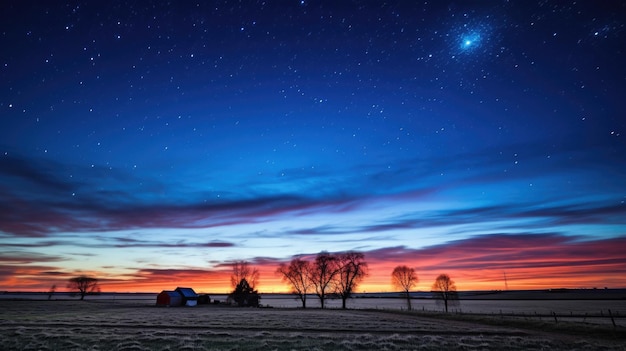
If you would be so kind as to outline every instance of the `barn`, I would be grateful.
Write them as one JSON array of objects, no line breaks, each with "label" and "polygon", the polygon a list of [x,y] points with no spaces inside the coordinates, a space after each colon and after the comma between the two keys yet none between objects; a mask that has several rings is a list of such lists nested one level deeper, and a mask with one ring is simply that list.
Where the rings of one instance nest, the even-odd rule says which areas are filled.
[{"label": "barn", "polygon": [[157,295],[157,303],[156,301],[157,306],[183,306],[183,296],[179,292],[175,291],[167,291],[165,290]]},{"label": "barn", "polygon": [[182,304],[186,306],[196,306],[198,302],[198,299],[199,295],[195,293],[195,291],[191,288],[178,287],[174,290],[182,296]]}]

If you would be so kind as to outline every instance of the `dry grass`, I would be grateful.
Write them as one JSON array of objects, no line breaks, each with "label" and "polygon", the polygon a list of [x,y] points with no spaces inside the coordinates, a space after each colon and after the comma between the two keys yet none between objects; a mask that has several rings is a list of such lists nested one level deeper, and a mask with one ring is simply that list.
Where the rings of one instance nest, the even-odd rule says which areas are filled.
[{"label": "dry grass", "polygon": [[359,310],[244,309],[215,306],[207,306],[172,308],[158,308],[148,304],[77,301],[0,301],[0,335],[3,350],[301,350],[478,350],[493,349],[526,350],[530,349],[605,350],[625,350],[623,339],[605,340],[590,336],[578,337],[556,331],[546,332],[513,326],[488,325],[480,321],[465,321],[414,314]]}]

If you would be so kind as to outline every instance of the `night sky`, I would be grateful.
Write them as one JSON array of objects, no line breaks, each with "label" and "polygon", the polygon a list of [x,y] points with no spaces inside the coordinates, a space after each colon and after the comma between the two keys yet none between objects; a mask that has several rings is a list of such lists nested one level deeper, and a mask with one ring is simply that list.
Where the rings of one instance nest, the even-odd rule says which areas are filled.
[{"label": "night sky", "polygon": [[0,290],[47,290],[53,283],[63,289],[68,278],[82,273],[99,277],[103,291],[158,291],[185,284],[201,291],[227,291],[230,263],[246,259],[261,270],[260,292],[288,291],[274,272],[278,264],[300,255],[357,250],[363,252],[371,270],[359,291],[391,291],[390,273],[399,263],[415,267],[420,280],[416,290],[429,290],[437,274],[449,273],[460,290],[561,288],[626,287],[626,4],[621,1],[265,1],[154,2],[140,1],[1,1],[0,13]]}]

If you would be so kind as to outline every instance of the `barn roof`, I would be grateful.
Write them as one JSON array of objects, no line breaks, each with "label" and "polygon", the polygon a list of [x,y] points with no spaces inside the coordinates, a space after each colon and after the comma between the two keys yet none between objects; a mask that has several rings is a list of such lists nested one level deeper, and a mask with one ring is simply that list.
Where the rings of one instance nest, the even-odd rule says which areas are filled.
[{"label": "barn roof", "polygon": [[179,293],[185,297],[186,298],[197,298],[198,296],[192,288],[177,287],[175,291]]}]

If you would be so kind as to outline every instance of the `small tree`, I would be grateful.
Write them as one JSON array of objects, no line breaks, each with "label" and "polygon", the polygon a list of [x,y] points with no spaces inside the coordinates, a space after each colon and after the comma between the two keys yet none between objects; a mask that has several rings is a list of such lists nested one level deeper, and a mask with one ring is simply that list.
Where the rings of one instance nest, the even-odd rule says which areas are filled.
[{"label": "small tree", "polygon": [[458,304],[458,296],[456,291],[456,287],[454,281],[446,274],[440,274],[436,279],[432,287],[434,297],[438,299],[438,302],[443,302],[445,308],[445,312],[448,313],[448,306],[452,304]]},{"label": "small tree", "polygon": [[412,309],[410,293],[411,288],[418,283],[418,277],[414,269],[409,267],[405,265],[401,265],[394,268],[391,276],[392,280],[392,285],[396,288],[400,289],[403,291],[407,301],[408,310]]},{"label": "small tree", "polygon": [[53,284],[50,288],[48,292],[48,300],[51,300],[56,290],[56,284]]},{"label": "small tree", "polygon": [[332,291],[334,279],[339,270],[337,259],[337,257],[327,252],[322,252],[317,255],[311,270],[311,281],[315,289],[315,293],[319,297],[322,310],[325,306],[325,301],[328,291]]},{"label": "small tree", "polygon": [[364,253],[350,251],[345,253],[337,255],[338,271],[336,276],[337,278],[335,285],[336,291],[342,300],[342,309],[346,309],[346,300],[351,297],[352,294],[358,285],[367,275],[368,266],[364,259]]},{"label": "small tree", "polygon": [[252,288],[248,283],[246,279],[242,279],[237,285],[234,290],[229,296],[233,300],[241,307],[246,306],[259,307],[259,303],[260,297],[257,291]]},{"label": "small tree", "polygon": [[233,289],[237,287],[237,285],[241,283],[242,280],[246,280],[246,281],[250,287],[255,288],[258,282],[260,274],[256,268],[251,267],[247,261],[237,261],[232,264],[231,286]]},{"label": "small tree", "polygon": [[282,280],[290,285],[293,294],[296,294],[302,303],[302,308],[306,309],[306,299],[308,290],[312,284],[310,277],[311,264],[307,261],[297,258],[291,261],[288,265],[284,263],[280,264],[275,273],[282,275]]},{"label": "small tree", "polygon": [[70,278],[68,283],[67,288],[73,291],[77,291],[81,296],[80,300],[84,300],[85,295],[92,294],[100,292],[100,290],[97,279],[92,277],[84,276],[80,276],[78,277]]}]

